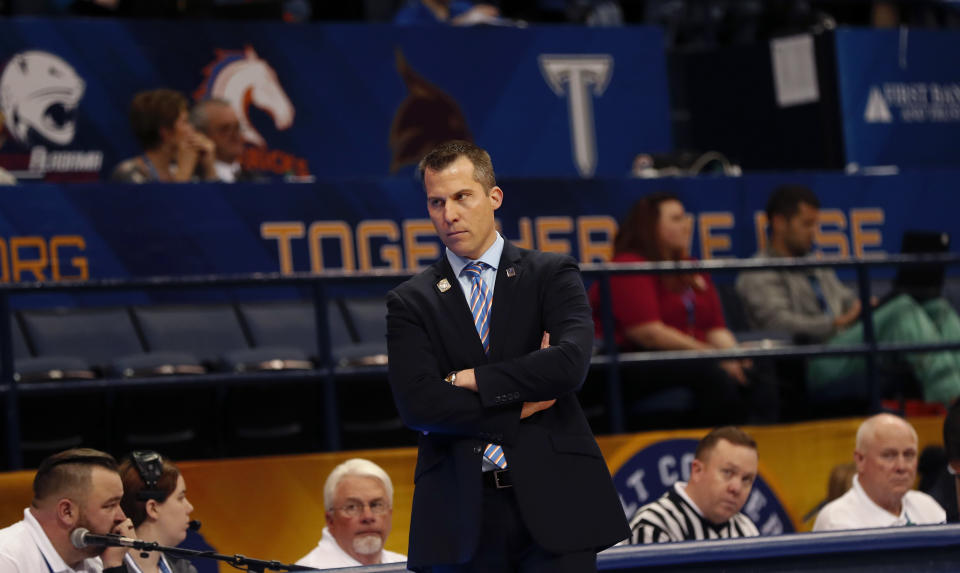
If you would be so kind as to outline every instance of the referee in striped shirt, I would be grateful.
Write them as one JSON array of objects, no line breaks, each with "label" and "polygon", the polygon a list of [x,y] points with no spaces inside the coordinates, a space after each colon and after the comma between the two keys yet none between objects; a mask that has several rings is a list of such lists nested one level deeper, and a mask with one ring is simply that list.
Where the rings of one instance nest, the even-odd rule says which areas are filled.
[{"label": "referee in striped shirt", "polygon": [[753,522],[740,511],[748,498],[757,474],[758,458],[756,442],[746,432],[731,426],[714,429],[699,442],[691,466],[689,483],[678,482],[660,498],[638,509],[630,521],[632,544],[639,544],[693,540],[720,539],[758,536],[759,532]]}]

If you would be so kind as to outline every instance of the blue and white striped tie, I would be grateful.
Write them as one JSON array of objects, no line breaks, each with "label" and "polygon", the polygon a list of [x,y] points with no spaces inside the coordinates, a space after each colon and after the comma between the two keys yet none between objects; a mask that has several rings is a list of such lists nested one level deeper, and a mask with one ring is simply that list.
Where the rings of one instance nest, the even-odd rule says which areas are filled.
[{"label": "blue and white striped tie", "polygon": [[473,262],[464,267],[462,272],[471,279],[472,285],[469,302],[471,311],[476,329],[481,341],[485,354],[489,354],[489,330],[490,298],[488,288],[480,273],[489,265],[482,262]]},{"label": "blue and white striped tie", "polygon": [[[481,275],[482,271],[489,266],[485,263],[477,261],[467,265],[462,272],[471,279],[472,285],[470,296],[470,308],[476,329],[481,341],[485,354],[489,354],[490,309],[491,301],[488,288]],[[499,469],[506,469],[507,463],[503,450],[499,445],[490,443],[484,448],[483,457]]]}]

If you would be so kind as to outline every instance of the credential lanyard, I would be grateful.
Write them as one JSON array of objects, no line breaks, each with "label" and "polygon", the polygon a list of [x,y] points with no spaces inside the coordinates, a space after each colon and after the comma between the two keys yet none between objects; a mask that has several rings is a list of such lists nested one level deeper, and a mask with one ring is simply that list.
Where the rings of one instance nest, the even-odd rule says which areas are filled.
[{"label": "credential lanyard", "polygon": [[[142,570],[133,558],[129,552],[124,557],[126,563],[129,569],[132,569],[134,573],[143,573]],[[161,553],[159,558],[158,567],[162,573],[172,573],[170,568],[165,559],[165,556]]]},{"label": "credential lanyard", "polygon": [[692,287],[688,287],[682,296],[682,301],[686,312],[687,324],[692,331],[696,324],[696,310],[695,308],[696,304],[695,300],[696,296]]},{"label": "credential lanyard", "polygon": [[50,573],[55,573],[52,567],[49,563],[47,559],[38,545],[38,549],[40,549],[41,558],[42,557],[49,572]]},{"label": "credential lanyard", "polygon": [[145,153],[142,157],[144,163],[148,169],[151,175],[155,181],[159,181],[159,174],[156,168],[153,163]]}]

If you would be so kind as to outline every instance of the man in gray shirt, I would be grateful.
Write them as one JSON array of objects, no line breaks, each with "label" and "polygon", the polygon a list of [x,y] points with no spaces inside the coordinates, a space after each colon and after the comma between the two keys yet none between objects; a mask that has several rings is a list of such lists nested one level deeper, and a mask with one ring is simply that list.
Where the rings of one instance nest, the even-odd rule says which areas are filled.
[{"label": "man in gray shirt", "polygon": [[[854,293],[840,282],[832,268],[774,269],[744,272],[737,277],[736,288],[752,327],[760,329],[786,331],[800,341],[844,345],[863,342],[863,327],[860,321],[861,303]],[[928,343],[960,340],[960,320],[947,301],[938,297],[921,305],[908,295],[902,293],[874,310],[874,324],[877,340],[883,342],[905,342]],[[769,244],[756,257],[802,257],[811,254],[816,231],[820,202],[809,188],[797,185],[785,185],[776,189],[769,199],[766,207],[769,229]],[[954,352],[901,354],[921,383],[925,400],[948,404],[960,394],[960,357]],[[816,389],[863,372],[865,365],[863,358],[855,356],[810,359],[807,368],[807,388]]]}]

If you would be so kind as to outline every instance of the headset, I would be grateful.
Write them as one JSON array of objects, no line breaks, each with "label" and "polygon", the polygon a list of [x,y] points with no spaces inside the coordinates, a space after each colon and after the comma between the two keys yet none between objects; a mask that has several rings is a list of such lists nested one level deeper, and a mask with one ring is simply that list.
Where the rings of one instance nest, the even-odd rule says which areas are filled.
[{"label": "headset", "polygon": [[155,500],[162,503],[168,497],[168,493],[158,489],[158,482],[163,473],[163,459],[160,454],[154,451],[144,450],[131,451],[131,457],[135,467],[141,479],[145,485],[145,489],[138,492],[137,497],[139,501]]},{"label": "headset", "polygon": [[[137,450],[131,452],[131,458],[138,473],[146,487],[137,493],[138,501],[156,500],[162,504],[170,494],[158,489],[158,482],[163,474],[163,458],[158,452],[147,450]],[[200,528],[202,522],[192,519],[189,523],[189,529],[195,531]]]}]

